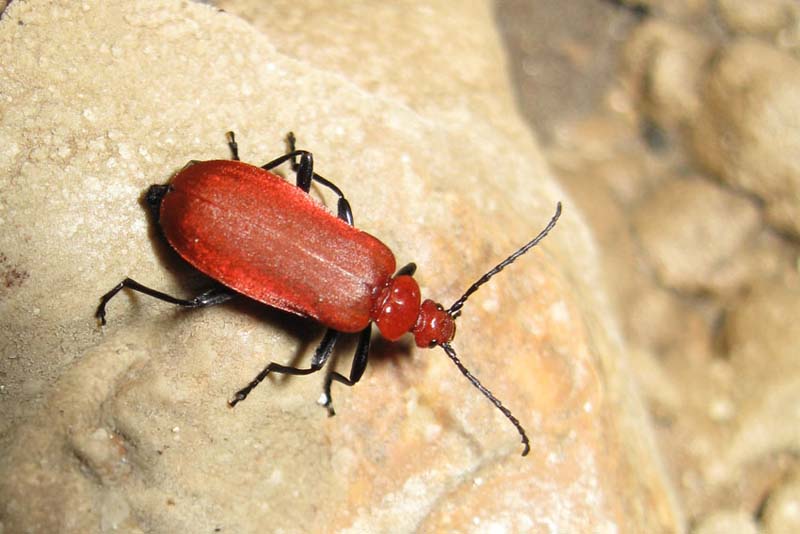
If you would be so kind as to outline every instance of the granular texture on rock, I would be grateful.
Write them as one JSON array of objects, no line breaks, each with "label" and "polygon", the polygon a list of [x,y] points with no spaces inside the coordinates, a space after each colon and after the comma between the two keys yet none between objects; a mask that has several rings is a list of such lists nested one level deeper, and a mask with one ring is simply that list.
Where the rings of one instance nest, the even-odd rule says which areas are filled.
[{"label": "granular texture on rock", "polygon": [[[183,2],[28,1],[12,2],[0,21],[0,186],[4,191],[0,248],[22,278],[4,293],[2,318],[3,368],[3,437],[0,446],[0,514],[5,532],[280,532],[427,532],[487,530],[673,532],[680,520],[599,279],[595,246],[577,211],[549,175],[531,135],[515,115],[490,114],[488,110],[510,110],[511,93],[494,58],[501,57],[487,2],[466,3],[455,20],[471,20],[469,35],[451,22],[452,4],[408,5],[373,29],[367,4],[321,8],[349,10],[338,30],[364,40],[365,28],[395,38],[375,41],[357,64],[339,50],[320,48],[313,59],[298,53],[279,22],[318,5],[289,2],[264,25],[199,4]],[[515,412],[533,438],[531,454],[521,459],[517,432],[440,352],[416,350],[411,342],[376,343],[370,366],[357,388],[335,387],[336,418],[316,405],[324,375],[268,380],[232,411],[225,402],[271,360],[304,365],[321,332],[318,326],[241,299],[223,306],[189,312],[134,294],[115,298],[102,332],[92,318],[99,296],[127,275],[172,294],[195,295],[209,286],[163,244],[139,200],[149,184],[165,182],[188,161],[227,158],[225,131],[235,130],[243,160],[262,164],[286,150],[282,140],[293,129],[301,147],[315,152],[315,169],[346,192],[359,227],[383,239],[402,263],[416,261],[424,295],[452,302],[476,277],[539,231],[562,199],[566,213],[549,239],[476,294],[464,308],[455,344],[464,363]],[[458,76],[438,78],[434,89],[424,81],[441,66],[422,53],[457,35],[488,56],[459,56]],[[421,54],[411,84],[381,85],[381,76],[347,76],[347,69],[380,62],[371,72],[394,72],[395,50],[415,47]],[[350,362],[344,349],[333,366],[345,373]],[[311,193],[331,205],[323,190]]]}]

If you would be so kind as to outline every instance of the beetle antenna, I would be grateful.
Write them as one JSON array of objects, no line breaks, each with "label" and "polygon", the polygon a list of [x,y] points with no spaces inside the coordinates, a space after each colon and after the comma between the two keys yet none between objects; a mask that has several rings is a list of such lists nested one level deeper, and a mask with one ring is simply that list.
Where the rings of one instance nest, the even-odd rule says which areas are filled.
[{"label": "beetle antenna", "polygon": [[447,311],[448,314],[455,317],[459,314],[464,304],[469,297],[491,278],[539,243],[553,228],[561,214],[561,202],[558,202],[555,213],[545,228],[534,238],[486,273],[468,288],[465,292]]},{"label": "beetle antenna", "polygon": [[475,376],[471,374],[461,362],[452,346],[447,343],[439,344],[466,378],[502,412],[511,422],[515,426],[521,437],[521,442],[525,446],[521,456],[526,456],[530,450],[529,440],[524,429],[516,417],[484,386],[480,382]]}]

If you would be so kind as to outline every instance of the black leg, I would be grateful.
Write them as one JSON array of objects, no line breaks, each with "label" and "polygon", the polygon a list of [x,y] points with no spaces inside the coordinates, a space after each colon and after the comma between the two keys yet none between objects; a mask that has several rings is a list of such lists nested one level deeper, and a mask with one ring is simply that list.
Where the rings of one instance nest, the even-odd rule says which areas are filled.
[{"label": "black leg", "polygon": [[[291,130],[287,135],[287,141],[289,152],[296,152],[296,138],[294,133]],[[298,164],[297,163],[296,158],[292,158],[292,170],[297,172],[298,168]]]},{"label": "black leg", "polygon": [[[313,172],[313,154],[304,150],[296,150],[296,139],[292,131],[288,133],[287,140],[290,152],[273,160],[261,167],[266,170],[270,170],[288,161],[291,163],[292,170],[297,174],[296,185],[308,194],[310,190],[311,182],[315,181],[334,192],[338,197],[337,207],[338,217],[352,226],[353,222],[352,210],[342,191],[333,183]],[[229,139],[228,144],[232,153],[233,160],[240,161],[237,144],[234,132],[230,131],[226,133]],[[299,164],[296,157],[300,157]]]},{"label": "black leg", "polygon": [[228,301],[236,294],[233,291],[223,287],[219,287],[213,288],[191,299],[181,299],[153,289],[143,285],[130,278],[126,278],[111,290],[101,297],[101,301],[95,315],[100,320],[102,325],[106,325],[106,305],[112,298],[124,288],[127,288],[170,303],[189,308],[195,308],[209,306]]},{"label": "black leg", "polygon": [[157,222],[160,218],[160,209],[163,198],[170,190],[171,185],[167,184],[163,185],[155,184],[150,186],[146,194],[146,202],[153,218]]},{"label": "black leg", "polygon": [[331,385],[333,380],[349,386],[355,385],[361,378],[367,366],[370,346],[371,330],[371,324],[360,333],[357,347],[354,356],[350,372],[349,378],[342,375],[337,372],[330,372],[326,377],[323,395],[320,402],[323,406],[327,408],[329,416],[335,416],[335,411],[332,404]]},{"label": "black leg", "polygon": [[417,268],[416,264],[412,262],[402,267],[395,275],[395,277],[404,275],[413,276]]},{"label": "black leg", "polygon": [[[291,131],[287,137],[289,152],[263,165],[262,169],[271,170],[288,161],[297,176],[295,184],[305,192],[309,192],[313,180],[332,191],[339,197],[337,204],[338,217],[353,227],[354,222],[351,207],[341,190],[335,184],[313,172],[313,155],[308,151],[296,149],[296,139]],[[338,331],[328,329],[315,353],[309,368],[302,369],[270,362],[246,387],[240,389],[228,403],[232,407],[246,398],[252,390],[271,373],[277,373],[293,375],[307,375],[319,371],[328,360],[340,335]],[[327,408],[329,415],[335,415],[330,392],[333,380],[352,386],[359,381],[366,368],[370,342],[371,326],[367,326],[360,335],[349,378],[335,372],[328,373],[321,403]],[[238,159],[238,151],[233,132],[229,132],[229,145],[236,161]],[[400,273],[412,275],[417,267],[412,263],[402,268]]]},{"label": "black leg", "polygon": [[233,407],[238,403],[245,399],[253,389],[257,386],[271,373],[278,373],[292,375],[307,375],[319,371],[324,365],[329,358],[338,339],[341,333],[332,329],[328,329],[325,334],[312,359],[310,367],[306,369],[302,369],[283,365],[272,362],[267,365],[248,385],[236,392],[232,400],[228,401],[229,406]]},{"label": "black leg", "polygon": [[[296,164],[296,159],[292,157],[292,165],[293,169],[296,173],[296,185],[308,194],[314,176],[313,167],[313,154],[306,152],[299,152],[300,156],[300,162]],[[298,150],[291,153],[297,154]],[[341,195],[341,190],[337,194]]]},{"label": "black leg", "polygon": [[235,135],[233,131],[227,132],[228,142],[232,155],[232,159],[236,161],[240,161],[238,150],[238,145],[235,139]]},{"label": "black leg", "polygon": [[[290,132],[287,138],[290,148],[290,152],[273,160],[262,166],[263,169],[270,170],[288,161],[291,162],[292,169],[297,173],[296,185],[308,194],[312,180],[334,192],[338,196],[337,207],[338,217],[352,226],[353,222],[352,210],[349,203],[340,188],[331,182],[317,174],[313,170],[313,154],[307,151],[295,149],[295,139],[294,134]],[[300,157],[299,163],[296,159]]]}]

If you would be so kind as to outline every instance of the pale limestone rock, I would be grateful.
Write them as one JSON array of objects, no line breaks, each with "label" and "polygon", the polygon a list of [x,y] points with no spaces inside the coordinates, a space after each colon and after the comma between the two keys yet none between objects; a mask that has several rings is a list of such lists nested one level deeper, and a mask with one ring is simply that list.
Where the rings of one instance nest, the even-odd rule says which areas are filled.
[{"label": "pale limestone rock", "polygon": [[765,203],[767,220],[781,230],[800,236],[800,93],[796,90],[800,83],[800,61],[770,45],[743,37],[722,50],[707,76],[702,95],[703,107],[694,124],[693,145],[697,159],[711,171],[734,186],[758,195]]},{"label": "pale limestone rock", "polygon": [[691,530],[692,534],[758,534],[758,528],[750,514],[744,511],[728,510],[722,510],[713,512],[702,519],[696,527]]},{"label": "pale limestone rock", "polygon": [[756,2],[749,0],[715,0],[717,12],[728,28],[734,32],[753,34],[775,34],[780,31],[789,28],[795,23],[800,11],[800,7],[795,0],[760,0]]},{"label": "pale limestone rock", "polygon": [[668,287],[695,292],[711,288],[717,273],[729,263],[737,261],[737,255],[749,239],[753,237],[759,223],[758,211],[754,205],[745,197],[720,188],[699,177],[687,178],[676,178],[666,181],[637,207],[633,220],[636,234],[659,279]]},{"label": "pale limestone rock", "polygon": [[793,478],[782,483],[770,492],[765,505],[763,517],[765,534],[792,534],[800,531],[800,479]]},{"label": "pale limestone rock", "polygon": [[[0,95],[0,179],[6,198],[0,244],[16,281],[3,295],[2,335],[4,383],[2,405],[4,438],[0,447],[0,514],[5,531],[248,532],[400,532],[468,531],[487,526],[519,531],[555,528],[565,531],[675,532],[682,523],[626,363],[626,355],[599,281],[594,245],[580,217],[548,174],[531,137],[515,115],[497,116],[491,110],[510,110],[511,94],[496,60],[501,56],[485,3],[466,3],[458,15],[471,24],[467,41],[428,61],[426,53],[464,30],[451,24],[451,4],[408,4],[374,26],[366,3],[328,12],[342,45],[321,46],[310,59],[314,25],[302,24],[318,6],[289,4],[258,31],[239,18],[196,3],[31,1],[12,3],[0,22]],[[137,200],[150,183],[164,182],[189,159],[228,158],[224,131],[236,130],[243,159],[261,163],[284,151],[283,136],[291,129],[315,156],[317,170],[348,193],[358,226],[384,239],[402,262],[416,260],[424,293],[449,303],[481,272],[541,229],[559,199],[566,201],[565,215],[550,238],[466,304],[455,343],[464,361],[526,424],[534,446],[523,460],[515,431],[439,352],[418,351],[409,343],[376,343],[373,362],[358,387],[333,390],[339,416],[329,419],[315,403],[323,376],[267,381],[232,412],[224,402],[270,360],[305,362],[321,330],[311,323],[246,302],[187,312],[141,296],[116,298],[109,312],[109,326],[101,333],[92,317],[98,296],[127,274],[170,293],[189,294],[205,284],[162,244]],[[414,46],[420,57],[393,83],[381,84],[384,75],[405,71],[392,62]],[[431,85],[425,82],[455,56],[464,63]],[[356,40],[364,47],[354,61],[338,48]],[[293,13],[306,40],[280,26]],[[370,61],[364,79],[348,73]],[[350,364],[343,350],[339,370]]]},{"label": "pale limestone rock", "polygon": [[726,314],[723,330],[724,342],[729,349],[728,356],[735,376],[740,377],[733,392],[735,403],[740,414],[736,430],[726,442],[720,459],[734,468],[768,455],[783,451],[797,453],[800,449],[800,381],[797,375],[798,348],[800,344],[800,331],[797,327],[800,317],[800,289],[797,282],[779,280],[763,281],[734,303]]},{"label": "pale limestone rock", "polygon": [[654,19],[639,26],[627,40],[624,51],[625,65],[636,85],[634,89],[645,114],[658,122],[663,127],[681,126],[691,122],[697,114],[702,104],[698,91],[705,64],[713,48],[704,37],[677,24]]}]

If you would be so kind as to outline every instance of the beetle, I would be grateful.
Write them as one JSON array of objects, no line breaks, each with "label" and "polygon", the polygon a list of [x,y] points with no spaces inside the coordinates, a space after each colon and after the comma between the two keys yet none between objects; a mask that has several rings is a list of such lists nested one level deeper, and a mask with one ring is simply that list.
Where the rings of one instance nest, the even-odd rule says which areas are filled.
[{"label": "beetle", "polygon": [[[354,227],[351,206],[338,186],[314,172],[312,152],[297,149],[294,134],[288,134],[289,152],[259,167],[240,162],[235,134],[227,133],[232,160],[191,161],[164,185],[151,185],[145,198],[166,240],[183,259],[219,284],[193,298],[183,300],[126,278],[101,297],[96,313],[101,325],[106,325],[106,305],[124,287],[185,308],[199,308],[219,304],[241,295],[287,312],[314,319],[328,328],[306,369],[271,362],[227,403],[233,408],[271,373],[306,375],[322,370],[342,334],[359,333],[350,373],[346,376],[332,370],[327,373],[320,403],[334,416],[331,392],[333,380],[352,387],[360,380],[367,366],[373,322],[383,337],[393,342],[410,331],[418,347],[441,347],[463,375],[507,417],[521,436],[524,457],[530,451],[529,438],[518,420],[461,362],[451,344],[456,332],[455,322],[468,298],[482,285],[537,244],[553,229],[561,213],[561,202],[547,225],[539,234],[479,278],[448,309],[429,299],[421,300],[420,289],[413,277],[417,266],[411,262],[395,272],[396,264],[392,251],[378,239]],[[308,194],[313,181],[330,190],[338,196],[336,217]],[[288,161],[297,177],[294,185],[270,171]]]}]

